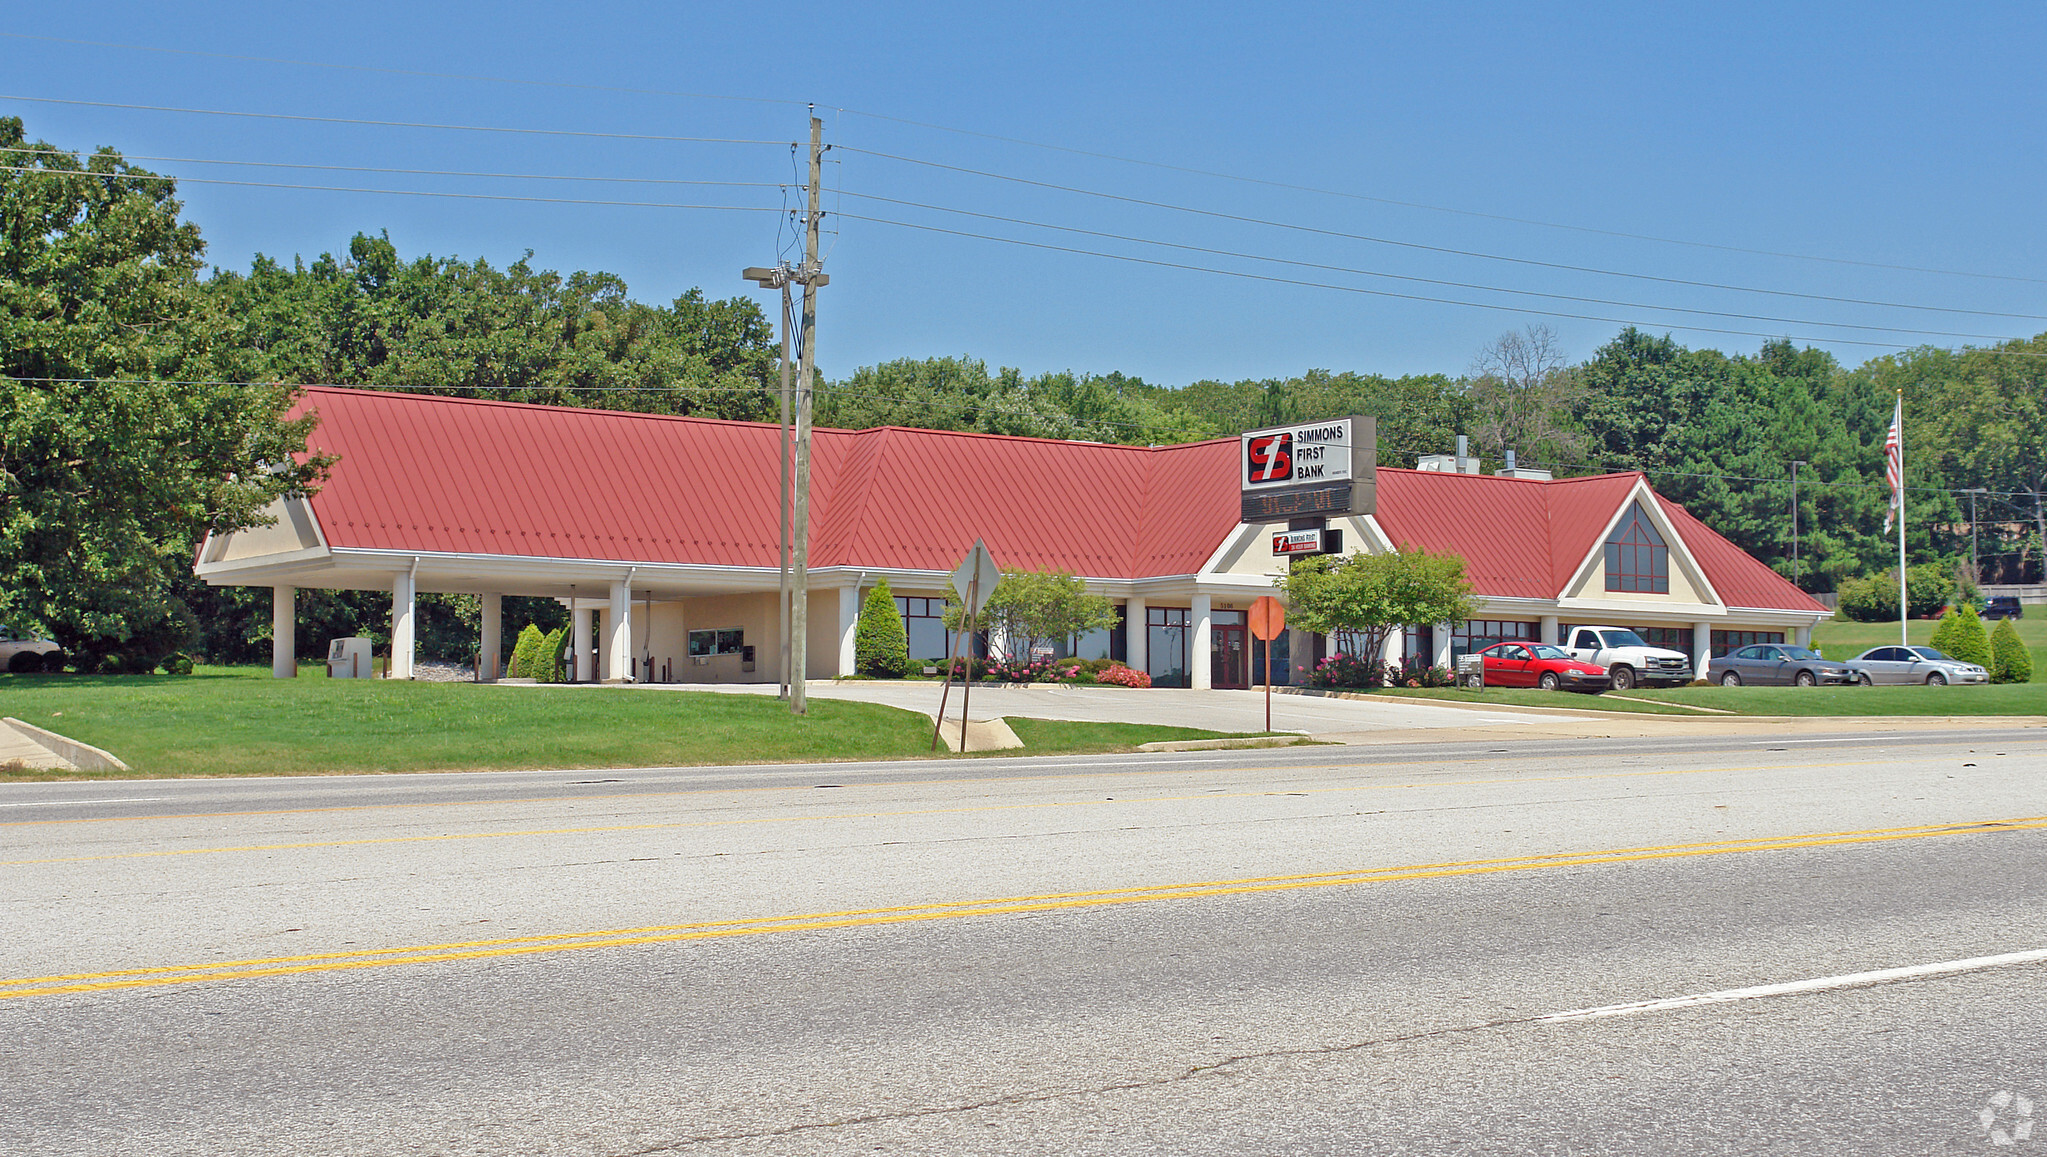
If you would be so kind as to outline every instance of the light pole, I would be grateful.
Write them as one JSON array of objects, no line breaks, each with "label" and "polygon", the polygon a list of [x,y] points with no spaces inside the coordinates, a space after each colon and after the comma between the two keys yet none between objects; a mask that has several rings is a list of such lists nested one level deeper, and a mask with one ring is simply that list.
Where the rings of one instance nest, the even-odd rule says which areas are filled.
[{"label": "light pole", "polygon": [[1971,570],[1971,582],[1980,588],[1981,582],[1977,548],[1977,496],[1987,493],[1987,488],[1971,487],[1963,490],[1970,495]]},{"label": "light pole", "polygon": [[1793,581],[1795,586],[1800,585],[1801,576],[1799,550],[1798,472],[1800,467],[1808,463],[1801,460],[1791,460],[1791,514]]}]

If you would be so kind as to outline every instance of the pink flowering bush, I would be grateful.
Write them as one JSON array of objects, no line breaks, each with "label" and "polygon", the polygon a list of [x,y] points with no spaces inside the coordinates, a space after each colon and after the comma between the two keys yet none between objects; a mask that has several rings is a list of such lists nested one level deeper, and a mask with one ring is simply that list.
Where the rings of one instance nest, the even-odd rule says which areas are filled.
[{"label": "pink flowering bush", "polygon": [[1135,688],[1148,688],[1152,686],[1152,678],[1147,672],[1139,671],[1119,664],[1106,667],[1095,674],[1095,678],[1102,683]]},{"label": "pink flowering bush", "polygon": [[1396,675],[1387,663],[1343,653],[1327,656],[1308,674],[1307,683],[1311,687],[1373,689],[1385,686]]},{"label": "pink flowering bush", "polygon": [[1443,688],[1455,686],[1456,681],[1454,672],[1444,667],[1427,663],[1417,658],[1409,658],[1401,668],[1398,677],[1401,685],[1412,688]]}]

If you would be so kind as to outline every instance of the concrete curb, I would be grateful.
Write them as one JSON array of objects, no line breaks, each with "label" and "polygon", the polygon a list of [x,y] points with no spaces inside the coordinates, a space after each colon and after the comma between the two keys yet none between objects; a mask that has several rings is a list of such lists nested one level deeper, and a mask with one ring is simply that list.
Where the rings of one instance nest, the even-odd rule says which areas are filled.
[{"label": "concrete curb", "polygon": [[1208,740],[1158,741],[1138,745],[1136,750],[1147,752],[1169,752],[1287,747],[1303,743],[1320,742],[1305,736],[1270,736],[1262,737],[1228,738]]},{"label": "concrete curb", "polygon": [[76,770],[85,771],[130,770],[127,765],[108,752],[54,733],[12,717],[6,717],[0,721],[27,739],[49,750]]}]

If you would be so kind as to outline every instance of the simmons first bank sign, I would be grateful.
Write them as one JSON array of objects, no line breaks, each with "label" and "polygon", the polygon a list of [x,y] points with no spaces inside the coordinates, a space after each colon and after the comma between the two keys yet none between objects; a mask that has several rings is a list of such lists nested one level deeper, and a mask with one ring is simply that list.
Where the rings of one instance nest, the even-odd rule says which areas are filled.
[{"label": "simmons first bank sign", "polygon": [[1376,419],[1370,415],[1246,432],[1241,437],[1242,522],[1268,522],[1283,519],[1371,514],[1376,507]]}]

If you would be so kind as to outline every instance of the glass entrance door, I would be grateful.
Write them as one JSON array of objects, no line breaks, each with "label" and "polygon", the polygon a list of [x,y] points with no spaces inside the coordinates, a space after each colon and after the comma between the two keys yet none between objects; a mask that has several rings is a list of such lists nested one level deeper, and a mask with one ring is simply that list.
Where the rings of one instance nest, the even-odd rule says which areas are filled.
[{"label": "glass entrance door", "polygon": [[1220,689],[1248,689],[1246,662],[1248,634],[1246,626],[1217,624],[1213,628],[1211,686]]}]

